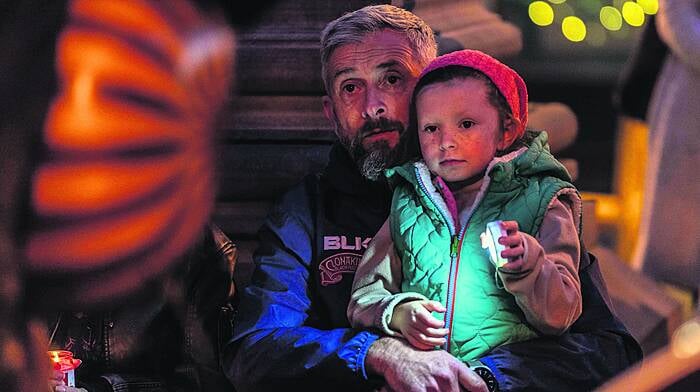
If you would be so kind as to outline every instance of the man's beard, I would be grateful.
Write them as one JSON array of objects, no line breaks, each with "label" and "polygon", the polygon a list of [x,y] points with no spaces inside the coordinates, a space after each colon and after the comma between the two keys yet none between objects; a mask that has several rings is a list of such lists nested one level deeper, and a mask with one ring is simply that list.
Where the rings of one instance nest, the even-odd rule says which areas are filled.
[{"label": "man's beard", "polygon": [[357,164],[362,176],[372,181],[376,181],[382,176],[383,172],[387,167],[393,155],[393,151],[386,140],[382,140],[372,145],[370,150],[366,151],[360,143],[356,151],[350,151]]},{"label": "man's beard", "polygon": [[382,118],[377,120],[367,120],[360,131],[353,139],[344,137],[340,137],[340,142],[346,147],[357,166],[362,176],[371,181],[376,181],[381,178],[383,172],[393,160],[395,147],[394,148],[385,140],[380,140],[364,148],[362,141],[366,136],[379,130],[383,131],[394,130],[398,131],[399,135],[403,134],[404,126],[398,121]]}]

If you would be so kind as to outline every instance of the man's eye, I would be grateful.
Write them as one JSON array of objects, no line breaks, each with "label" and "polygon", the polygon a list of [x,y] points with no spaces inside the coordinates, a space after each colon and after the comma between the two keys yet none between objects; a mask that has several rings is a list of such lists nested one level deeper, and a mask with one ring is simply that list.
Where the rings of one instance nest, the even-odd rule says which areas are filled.
[{"label": "man's eye", "polygon": [[401,78],[395,75],[391,75],[387,77],[387,82],[390,84],[395,84],[399,82]]},{"label": "man's eye", "polygon": [[474,124],[474,122],[469,120],[463,120],[461,124],[462,128],[463,128],[467,129],[472,127]]},{"label": "man's eye", "polygon": [[357,87],[353,84],[347,84],[343,86],[342,85],[342,90],[347,93],[351,93],[355,92],[356,88]]},{"label": "man's eye", "polygon": [[429,126],[424,127],[423,131],[427,133],[432,133],[436,131],[437,129],[437,127],[433,125],[429,125]]}]

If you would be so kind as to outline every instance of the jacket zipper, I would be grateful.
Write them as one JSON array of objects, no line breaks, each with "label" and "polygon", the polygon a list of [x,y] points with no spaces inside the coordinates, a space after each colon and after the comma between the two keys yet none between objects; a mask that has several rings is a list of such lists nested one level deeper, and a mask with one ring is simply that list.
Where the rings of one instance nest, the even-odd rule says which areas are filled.
[{"label": "jacket zipper", "polygon": [[447,224],[451,239],[450,248],[450,266],[447,285],[446,305],[445,303],[446,310],[444,318],[445,327],[449,329],[446,344],[442,347],[449,352],[450,344],[452,333],[452,323],[454,303],[454,291],[456,291],[456,279],[459,261],[459,250],[461,249],[464,227],[457,236],[454,223],[452,221],[451,216],[438,205],[428,191],[424,183],[417,167],[414,169],[420,188],[440,213],[443,219]]}]

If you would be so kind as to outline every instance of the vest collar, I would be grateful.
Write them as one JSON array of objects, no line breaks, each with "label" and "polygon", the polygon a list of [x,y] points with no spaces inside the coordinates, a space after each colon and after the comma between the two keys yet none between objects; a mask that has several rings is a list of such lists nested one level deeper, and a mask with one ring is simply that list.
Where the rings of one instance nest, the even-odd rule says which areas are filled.
[{"label": "vest collar", "polygon": [[494,157],[487,167],[486,174],[473,203],[469,208],[458,212],[454,207],[450,208],[451,203],[446,202],[450,199],[455,200],[455,192],[450,191],[445,185],[439,189],[436,184],[444,183],[444,180],[439,181],[435,181],[425,162],[421,160],[413,163],[417,174],[420,179],[425,186],[429,197],[435,202],[438,207],[444,211],[450,212],[452,219],[457,218],[457,221],[453,221],[455,227],[460,228],[465,226],[475,209],[484,197],[492,179],[489,175],[496,165],[513,161],[527,151],[527,147],[523,147],[508,154],[498,157]]}]

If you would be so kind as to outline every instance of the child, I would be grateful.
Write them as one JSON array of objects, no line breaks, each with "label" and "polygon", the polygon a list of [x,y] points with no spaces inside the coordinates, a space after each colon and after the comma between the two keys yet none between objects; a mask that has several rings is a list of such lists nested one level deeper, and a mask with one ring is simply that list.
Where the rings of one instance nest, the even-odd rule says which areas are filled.
[{"label": "child", "polygon": [[[566,170],[549,152],[546,133],[524,132],[527,121],[527,92],[524,82],[516,72],[481,51],[463,50],[438,57],[422,72],[413,94],[411,106],[411,124],[403,141],[407,163],[387,170],[387,176],[394,187],[391,215],[374,238],[357,269],[347,316],[354,327],[375,327],[392,336],[402,336],[419,349],[431,349],[441,345],[464,362],[477,359],[499,345],[528,339],[539,334],[561,334],[579,317],[582,305],[578,272],[581,202]],[[508,262],[496,270],[478,239],[489,221],[502,220],[501,227],[508,233],[498,239],[507,248],[500,253]]]}]

